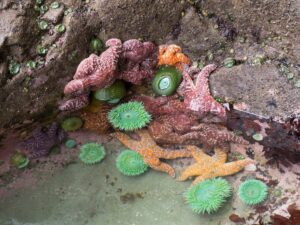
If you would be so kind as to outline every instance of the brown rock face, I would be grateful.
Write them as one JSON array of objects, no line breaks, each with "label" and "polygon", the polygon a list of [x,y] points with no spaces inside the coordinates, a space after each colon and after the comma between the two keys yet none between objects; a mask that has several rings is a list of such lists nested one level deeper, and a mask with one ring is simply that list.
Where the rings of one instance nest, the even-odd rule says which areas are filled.
[{"label": "brown rock face", "polygon": [[[125,40],[132,38],[142,38],[158,42],[171,32],[181,16],[183,5],[177,1],[147,1],[143,3],[139,1],[95,1],[87,3],[79,3],[82,1],[64,1],[60,3],[60,7],[56,9],[50,7],[51,1],[46,0],[43,4],[48,6],[49,10],[45,14],[34,11],[34,2],[29,0],[21,1],[5,0],[0,3],[0,30],[0,100],[1,104],[0,111],[0,127],[7,127],[16,123],[21,123],[25,120],[38,118],[42,116],[54,114],[57,110],[57,102],[63,97],[63,87],[71,78],[80,60],[88,56],[89,52],[89,42],[93,37],[98,36],[104,40],[111,37],[116,37]],[[10,74],[7,67],[14,62],[20,65],[20,72],[16,74]],[[55,30],[55,24],[65,24],[66,30],[62,35]],[[37,68],[33,70],[27,68],[25,63],[30,60],[37,62]],[[37,21],[46,20],[49,26],[44,30],[39,29]],[[38,46],[42,46],[48,50],[45,55],[37,54],[36,50]]]},{"label": "brown rock face", "polygon": [[[127,0],[106,0],[82,1],[68,0],[60,2],[60,7],[54,9],[50,7],[52,1],[46,0],[42,4],[48,6],[48,11],[41,13],[35,10],[35,1],[27,0],[20,1],[12,0],[1,0],[0,6],[0,127],[8,127],[14,124],[55,114],[58,101],[62,98],[64,85],[71,79],[79,62],[90,54],[89,43],[93,37],[99,37],[104,41],[109,38],[116,37],[124,41],[131,38],[141,38],[161,44],[166,42],[178,44],[183,47],[183,51],[194,60],[200,60],[207,64],[212,62],[221,64],[225,58],[230,57],[238,59],[245,65],[221,70],[211,77],[211,85],[214,94],[231,98],[236,101],[245,101],[250,107],[250,112],[267,116],[285,117],[299,112],[298,89],[294,86],[300,78],[299,60],[300,42],[299,20],[300,14],[300,0],[248,1],[217,0],[207,1],[191,1],[159,0],[149,1]],[[258,56],[262,56],[267,65],[250,67]],[[14,74],[9,72],[9,66],[14,63],[20,64],[20,73]],[[291,73],[288,78],[277,71],[281,65],[285,65]],[[58,33],[55,26],[62,23],[66,29],[64,33]],[[35,69],[31,70],[25,65],[31,60],[37,62]],[[37,26],[41,20],[46,21],[48,26],[43,30]]]}]

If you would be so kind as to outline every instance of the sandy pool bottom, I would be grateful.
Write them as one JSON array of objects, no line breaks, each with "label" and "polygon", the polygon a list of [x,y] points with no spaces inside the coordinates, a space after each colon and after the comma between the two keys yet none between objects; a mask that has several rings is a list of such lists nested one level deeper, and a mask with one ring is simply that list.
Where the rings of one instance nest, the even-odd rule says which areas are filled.
[{"label": "sandy pool bottom", "polygon": [[[93,134],[83,133],[74,133],[72,138],[76,139],[79,144],[89,141],[96,141],[104,144],[108,154],[101,163],[88,166],[79,161],[77,157],[79,149],[68,150],[62,147],[62,153],[57,155],[68,155],[71,150],[76,159],[61,168],[49,167],[45,170],[33,170],[32,176],[36,179],[34,185],[24,185],[24,187],[8,191],[11,194],[1,196],[0,205],[0,225],[119,225],[225,225],[235,225],[228,217],[234,213],[246,218],[252,213],[257,215],[254,209],[240,202],[237,196],[238,184],[244,179],[262,174],[272,179],[282,177],[281,184],[291,183],[290,187],[298,190],[299,182],[295,183],[296,178],[289,176],[285,179],[281,173],[271,174],[266,170],[262,170],[252,173],[242,172],[236,175],[226,178],[233,186],[233,195],[216,214],[208,215],[199,215],[193,212],[184,201],[183,193],[189,186],[192,181],[179,182],[165,174],[149,169],[145,174],[135,177],[128,177],[123,175],[116,169],[115,164],[116,157],[124,147],[114,139],[106,139]],[[276,207],[279,197],[273,198],[270,189],[270,197],[268,201],[268,207]],[[185,161],[175,161],[174,165],[178,173],[185,165]],[[292,195],[298,200],[298,191]],[[284,195],[289,193],[283,190]]]}]

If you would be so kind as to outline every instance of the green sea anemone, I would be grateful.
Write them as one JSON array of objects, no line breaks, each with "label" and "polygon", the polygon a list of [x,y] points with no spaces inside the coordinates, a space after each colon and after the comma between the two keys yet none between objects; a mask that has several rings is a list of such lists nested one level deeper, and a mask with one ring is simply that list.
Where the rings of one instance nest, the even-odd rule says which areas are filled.
[{"label": "green sea anemone", "polygon": [[70,132],[75,131],[81,128],[83,124],[83,122],[81,118],[79,117],[73,116],[75,117],[70,117],[66,119],[64,119],[61,125],[61,126],[66,132]]},{"label": "green sea anemone", "polygon": [[104,46],[103,42],[99,39],[97,38],[93,38],[90,43],[90,48],[92,52],[96,52],[96,53],[101,51],[102,50]]},{"label": "green sea anemone", "polygon": [[20,68],[21,68],[20,64],[13,62],[12,61],[9,65],[9,66],[8,70],[9,68],[9,73],[13,75],[15,75],[19,73],[20,72]]},{"label": "green sea anemone", "polygon": [[147,170],[148,166],[144,161],[141,155],[134,151],[130,150],[125,150],[117,157],[116,162],[116,166],[121,173],[128,176],[134,176],[139,175],[143,173]]},{"label": "green sea anemone", "polygon": [[42,56],[46,55],[48,51],[48,49],[41,45],[38,45],[36,49],[37,54],[38,54]]},{"label": "green sea anemone", "polygon": [[40,8],[40,12],[43,14],[48,11],[48,6],[44,5],[41,5]]},{"label": "green sea anemone", "polygon": [[106,101],[110,103],[116,103],[126,95],[126,90],[124,82],[120,80],[118,80],[115,82],[110,86],[106,88],[96,90],[93,95],[95,99],[102,101]]},{"label": "green sea anemone", "polygon": [[193,186],[186,191],[184,195],[187,202],[193,211],[197,213],[211,213],[217,211],[231,194],[231,188],[229,184],[225,179],[221,178],[217,178],[213,179],[208,179],[201,182]]},{"label": "green sea anemone", "polygon": [[224,67],[229,68],[233,67],[236,63],[236,62],[234,58],[226,58],[223,63],[224,65]]},{"label": "green sea anemone", "polygon": [[64,33],[66,29],[66,28],[63,24],[59,24],[55,26],[55,30],[59,33]]},{"label": "green sea anemone", "polygon": [[73,148],[77,145],[76,140],[72,139],[68,139],[65,143],[65,146],[69,149]]},{"label": "green sea anemone", "polygon": [[36,0],[36,4],[40,4],[38,5],[43,4],[44,0]]},{"label": "green sea anemone", "polygon": [[42,20],[38,22],[38,25],[39,29],[43,30],[47,30],[49,26],[47,22],[48,21]]},{"label": "green sea anemone", "polygon": [[29,160],[25,155],[18,151],[14,153],[10,158],[10,163],[14,166],[20,169],[26,167],[28,165],[29,161]]},{"label": "green sea anemone", "polygon": [[61,6],[60,5],[59,3],[55,1],[56,2],[52,2],[50,6],[52,9],[57,9]]},{"label": "green sea anemone", "polygon": [[142,103],[138,102],[129,102],[120,105],[111,110],[108,114],[108,119],[113,126],[122,130],[130,131],[142,128],[146,126],[150,121],[151,120],[151,116],[145,109]]},{"label": "green sea anemone", "polygon": [[104,158],[106,153],[105,150],[104,146],[100,144],[92,142],[88,143],[87,143],[81,146],[80,151],[79,157],[81,160],[83,162],[87,164],[94,164],[99,162]]},{"label": "green sea anemone", "polygon": [[37,63],[35,61],[31,60],[27,62],[26,65],[29,69],[33,70],[37,68]]},{"label": "green sea anemone", "polygon": [[174,67],[168,66],[164,66],[159,69],[154,78],[152,82],[152,87],[155,93],[162,96],[167,96],[171,95],[175,92],[181,81],[182,77],[181,73]]},{"label": "green sea anemone", "polygon": [[268,188],[266,184],[256,179],[250,179],[245,181],[239,186],[239,190],[238,193],[240,199],[245,203],[249,205],[255,205],[260,203],[264,201],[266,198],[268,194]]}]

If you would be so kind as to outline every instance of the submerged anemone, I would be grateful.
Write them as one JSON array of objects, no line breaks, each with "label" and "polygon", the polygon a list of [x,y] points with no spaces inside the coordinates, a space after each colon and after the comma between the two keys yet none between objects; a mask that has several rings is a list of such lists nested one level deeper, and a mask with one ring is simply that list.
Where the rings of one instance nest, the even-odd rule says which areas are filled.
[{"label": "submerged anemone", "polygon": [[66,119],[64,119],[61,125],[61,127],[65,130],[63,131],[70,132],[75,131],[81,128],[83,124],[82,119],[80,117],[72,116],[74,117],[70,117]]},{"label": "submerged anemone", "polygon": [[151,120],[151,116],[145,109],[142,103],[138,102],[129,102],[120,105],[111,110],[108,115],[108,118],[111,124],[116,128],[127,131],[130,131],[142,128],[146,126],[150,121]]},{"label": "submerged anemone", "polygon": [[20,169],[26,167],[28,165],[29,161],[29,160],[25,155],[18,151],[14,153],[10,158],[10,163],[14,166]]},{"label": "submerged anemone", "polygon": [[267,185],[263,182],[259,180],[255,179],[251,179],[244,181],[239,187],[239,189],[238,194],[240,199],[245,203],[249,205],[255,205],[263,202],[266,198],[268,194],[268,189]]},{"label": "submerged anemone", "polygon": [[211,213],[217,211],[231,194],[231,188],[229,184],[225,179],[221,178],[217,178],[213,179],[208,179],[201,182],[193,186],[186,191],[184,195],[187,202],[193,211],[197,213]]},{"label": "submerged anemone", "polygon": [[80,151],[79,157],[83,163],[84,162],[86,164],[94,164],[99,162],[104,158],[106,153],[105,150],[104,146],[100,144],[92,142],[88,143],[87,143],[81,146]]},{"label": "submerged anemone", "polygon": [[131,150],[125,150],[117,157],[116,162],[116,166],[119,171],[123,174],[129,176],[134,176],[139,175],[143,173],[147,170],[148,166],[144,161],[142,156],[136,152]]},{"label": "submerged anemone", "polygon": [[181,81],[182,77],[181,73],[174,67],[168,66],[164,66],[159,69],[154,78],[152,82],[152,87],[155,93],[159,95],[166,96],[172,95],[175,92]]},{"label": "submerged anemone", "polygon": [[70,149],[76,147],[77,143],[76,144],[76,140],[72,139],[67,139],[69,140],[66,140],[65,144],[66,148]]},{"label": "submerged anemone", "polygon": [[122,99],[126,94],[126,90],[124,82],[120,80],[118,80],[115,82],[110,86],[109,87],[96,90],[93,95],[95,99],[102,101],[106,101],[109,103],[118,103],[120,99]]}]

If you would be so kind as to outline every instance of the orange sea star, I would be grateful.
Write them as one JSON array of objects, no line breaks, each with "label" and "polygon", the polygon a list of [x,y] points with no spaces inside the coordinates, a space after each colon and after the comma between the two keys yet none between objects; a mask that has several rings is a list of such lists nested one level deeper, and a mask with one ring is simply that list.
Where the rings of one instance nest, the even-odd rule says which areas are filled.
[{"label": "orange sea star", "polygon": [[212,157],[204,153],[202,150],[195,146],[187,146],[186,148],[190,151],[193,157],[196,161],[196,163],[190,166],[184,170],[178,179],[179,181],[183,181],[190,177],[198,176],[193,182],[192,185],[193,185],[207,179],[218,177],[231,175],[236,173],[240,171],[246,166],[250,164],[255,163],[255,161],[248,159],[240,160],[226,163],[227,158],[227,154],[219,148],[215,148],[215,155]]},{"label": "orange sea star", "polygon": [[172,45],[160,45],[159,48],[159,55],[158,59],[159,59],[158,65],[169,65],[176,66],[177,69],[181,71],[183,70],[183,64],[191,64],[191,62],[189,58],[184,54],[183,55],[181,47],[174,44],[170,44]]},{"label": "orange sea star", "polygon": [[160,161],[160,159],[173,159],[185,157],[192,157],[191,152],[187,150],[167,150],[163,149],[156,144],[149,134],[147,130],[140,130],[136,132],[140,137],[140,140],[134,140],[125,134],[120,132],[116,132],[115,134],[119,141],[129,148],[135,151],[141,155],[146,163],[152,168],[156,170],[165,172],[169,174],[170,176],[175,177],[175,170],[171,166],[166,163]]}]

